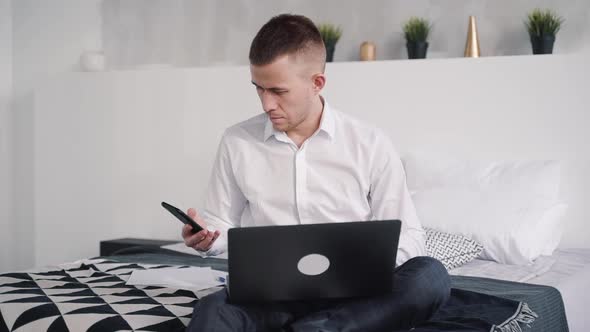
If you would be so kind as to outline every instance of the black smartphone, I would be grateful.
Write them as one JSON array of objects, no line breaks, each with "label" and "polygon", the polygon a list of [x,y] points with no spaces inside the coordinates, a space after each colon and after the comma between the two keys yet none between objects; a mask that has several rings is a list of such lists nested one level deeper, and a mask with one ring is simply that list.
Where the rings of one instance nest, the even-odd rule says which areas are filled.
[{"label": "black smartphone", "polygon": [[204,229],[199,225],[190,217],[181,210],[165,202],[162,202],[161,205],[167,210],[180,220],[182,223],[191,225],[193,229],[192,228],[192,233],[196,233]]}]

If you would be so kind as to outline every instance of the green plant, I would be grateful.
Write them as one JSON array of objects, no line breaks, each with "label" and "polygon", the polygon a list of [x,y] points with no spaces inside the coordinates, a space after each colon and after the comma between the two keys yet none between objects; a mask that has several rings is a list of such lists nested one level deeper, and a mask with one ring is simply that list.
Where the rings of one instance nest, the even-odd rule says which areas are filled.
[{"label": "green plant", "polygon": [[432,27],[427,19],[415,17],[411,17],[403,26],[403,31],[405,38],[407,42],[426,42],[431,31]]},{"label": "green plant", "polygon": [[320,24],[318,25],[318,29],[320,33],[325,44],[333,44],[337,43],[340,38],[342,34],[342,29],[338,26],[331,24],[323,23],[325,24]]},{"label": "green plant", "polygon": [[560,29],[562,24],[565,20],[559,16],[553,11],[549,9],[543,10],[537,8],[528,14],[527,20],[525,23],[527,29],[530,37],[534,37],[555,36]]}]

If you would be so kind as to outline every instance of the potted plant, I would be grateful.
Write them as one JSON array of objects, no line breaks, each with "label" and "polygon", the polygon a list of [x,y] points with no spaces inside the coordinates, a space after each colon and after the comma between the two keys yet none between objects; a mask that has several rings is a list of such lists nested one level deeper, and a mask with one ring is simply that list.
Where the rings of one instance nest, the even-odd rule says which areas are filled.
[{"label": "potted plant", "polygon": [[319,24],[318,29],[321,35],[326,48],[326,62],[332,62],[334,54],[336,44],[339,40],[342,34],[342,30],[341,28],[331,24]]},{"label": "potted plant", "polygon": [[533,54],[552,54],[554,44],[557,32],[559,31],[564,21],[565,20],[550,9],[542,10],[537,8],[528,14],[525,24],[529,34],[533,50]]},{"label": "potted plant", "polygon": [[409,59],[424,59],[426,56],[428,45],[427,39],[432,28],[427,19],[415,17],[411,17],[403,26],[403,32],[407,43],[406,44]]}]

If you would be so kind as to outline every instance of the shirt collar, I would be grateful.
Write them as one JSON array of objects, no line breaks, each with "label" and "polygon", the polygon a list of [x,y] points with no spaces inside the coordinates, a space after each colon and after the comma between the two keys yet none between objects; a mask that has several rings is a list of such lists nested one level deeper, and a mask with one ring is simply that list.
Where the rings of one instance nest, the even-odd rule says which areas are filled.
[{"label": "shirt collar", "polygon": [[[324,102],[320,124],[318,131],[322,131],[326,133],[331,140],[334,137],[335,125],[335,120],[333,111],[326,100],[322,96],[323,104]],[[271,136],[282,135],[287,135],[284,132],[275,130],[270,119],[267,119],[264,130],[264,141],[267,141]]]}]

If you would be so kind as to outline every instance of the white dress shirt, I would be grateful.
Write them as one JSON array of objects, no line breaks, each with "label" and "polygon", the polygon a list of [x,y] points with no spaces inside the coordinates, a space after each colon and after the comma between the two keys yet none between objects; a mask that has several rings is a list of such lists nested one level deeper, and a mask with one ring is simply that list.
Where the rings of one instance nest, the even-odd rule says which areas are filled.
[{"label": "white dress shirt", "polygon": [[[388,136],[374,126],[370,126],[332,108],[325,102],[319,129],[298,148],[286,134],[275,130],[267,114],[261,114],[231,127],[226,130],[220,142],[208,189],[203,217],[211,228],[220,230],[221,234],[206,255],[219,255],[227,250],[227,229],[234,227],[305,224],[334,222],[399,219],[403,222],[396,262],[400,265],[412,257],[426,255],[424,232],[418,218],[405,181],[405,174],[401,161]],[[362,247],[371,243],[351,243]]]}]

